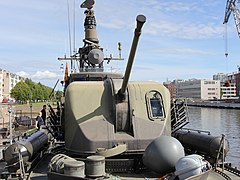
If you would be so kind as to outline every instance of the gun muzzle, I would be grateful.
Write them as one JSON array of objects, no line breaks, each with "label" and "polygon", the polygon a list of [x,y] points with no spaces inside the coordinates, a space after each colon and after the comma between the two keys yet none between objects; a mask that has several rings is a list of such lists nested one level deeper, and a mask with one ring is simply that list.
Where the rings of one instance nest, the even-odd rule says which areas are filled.
[{"label": "gun muzzle", "polygon": [[137,26],[135,30],[135,33],[140,33],[141,35],[141,30],[143,25],[146,21],[146,17],[143,15],[138,15],[136,19],[137,22]]}]

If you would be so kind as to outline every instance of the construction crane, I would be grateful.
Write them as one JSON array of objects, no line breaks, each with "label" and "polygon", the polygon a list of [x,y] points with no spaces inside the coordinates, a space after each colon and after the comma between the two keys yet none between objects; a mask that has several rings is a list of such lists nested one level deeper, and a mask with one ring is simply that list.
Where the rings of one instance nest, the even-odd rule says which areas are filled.
[{"label": "construction crane", "polygon": [[[228,56],[227,47],[227,23],[232,12],[233,12],[234,19],[236,26],[239,38],[240,38],[240,13],[238,8],[236,4],[236,0],[227,0],[225,14],[223,25],[224,23],[226,26],[225,32],[226,44],[226,49],[225,54],[226,58]],[[239,3],[239,0],[238,1],[237,3]]]},{"label": "construction crane", "polygon": [[[231,13],[232,11],[233,13],[233,14],[237,30],[239,38],[240,36],[240,13],[238,8],[236,4],[236,0],[227,0],[227,2],[226,7],[224,20],[223,24],[225,24],[229,21],[228,20]],[[239,4],[239,1],[238,2]]]}]

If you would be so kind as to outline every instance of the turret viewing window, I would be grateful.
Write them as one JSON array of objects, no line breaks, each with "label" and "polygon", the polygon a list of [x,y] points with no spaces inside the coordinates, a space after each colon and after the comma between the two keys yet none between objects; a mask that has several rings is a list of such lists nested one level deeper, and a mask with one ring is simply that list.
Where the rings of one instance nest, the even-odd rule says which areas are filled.
[{"label": "turret viewing window", "polygon": [[146,96],[147,106],[149,118],[153,120],[163,118],[165,117],[164,109],[163,104],[162,97],[160,93],[156,91],[151,91],[146,94]]}]

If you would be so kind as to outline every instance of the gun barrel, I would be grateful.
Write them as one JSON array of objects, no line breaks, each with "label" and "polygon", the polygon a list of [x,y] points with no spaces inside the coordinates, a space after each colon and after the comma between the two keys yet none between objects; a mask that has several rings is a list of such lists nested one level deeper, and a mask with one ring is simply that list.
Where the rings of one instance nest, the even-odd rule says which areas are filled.
[{"label": "gun barrel", "polygon": [[137,47],[139,38],[141,34],[141,30],[143,25],[146,21],[146,17],[143,15],[138,15],[136,19],[137,23],[137,28],[136,26],[133,40],[130,53],[128,60],[128,61],[126,69],[124,76],[124,79],[120,90],[120,94],[124,94],[126,90],[129,79],[130,74],[132,67],[133,62],[134,60],[135,54]]}]

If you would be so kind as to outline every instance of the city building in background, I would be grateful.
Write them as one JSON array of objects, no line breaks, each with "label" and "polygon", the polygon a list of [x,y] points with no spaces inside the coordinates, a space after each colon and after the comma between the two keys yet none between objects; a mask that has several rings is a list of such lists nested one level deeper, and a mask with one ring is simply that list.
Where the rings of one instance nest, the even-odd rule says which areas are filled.
[{"label": "city building in background", "polygon": [[240,67],[238,67],[238,71],[237,72],[229,73],[230,74],[218,73],[213,75],[211,80],[194,79],[184,80],[176,79],[171,81],[167,80],[168,81],[163,83],[169,90],[173,98],[185,98],[199,100],[229,100],[232,102],[238,102],[240,99]]},{"label": "city building in background", "polygon": [[239,97],[240,97],[240,73],[239,71],[236,75],[235,73],[235,77],[236,91],[236,96]]},{"label": "city building in background", "polygon": [[221,82],[221,88],[220,95],[221,97],[219,98],[224,99],[229,99],[236,98],[236,84],[232,82],[228,81],[224,81],[226,82]]},{"label": "city building in background", "polygon": [[7,98],[7,99],[11,98],[10,95],[11,90],[19,81],[24,80],[26,79],[22,77],[13,73],[7,71],[2,69],[0,69],[0,101],[1,103],[3,99]]},{"label": "city building in background", "polygon": [[2,102],[3,98],[3,92],[4,90],[3,91],[4,85],[4,80],[3,76],[4,78],[3,70],[0,69],[0,102]]},{"label": "city building in background", "polygon": [[227,75],[227,80],[231,83],[235,83],[236,89],[236,96],[239,97],[240,97],[240,69],[238,66],[238,71],[236,72],[231,73]]},{"label": "city building in background", "polygon": [[177,91],[176,88],[176,84],[172,83],[163,83],[164,86],[168,88],[169,91],[172,99],[173,97],[174,99],[178,96],[176,96]]},{"label": "city building in background", "polygon": [[220,99],[220,81],[218,80],[203,80],[195,79],[191,79],[183,82],[178,82],[177,85],[177,98],[187,98],[203,100],[211,100]]},{"label": "city building in background", "polygon": [[218,73],[214,75],[213,76],[213,80],[220,80],[220,82],[225,82],[227,79],[227,75],[223,73]]}]

